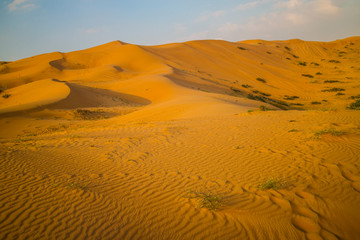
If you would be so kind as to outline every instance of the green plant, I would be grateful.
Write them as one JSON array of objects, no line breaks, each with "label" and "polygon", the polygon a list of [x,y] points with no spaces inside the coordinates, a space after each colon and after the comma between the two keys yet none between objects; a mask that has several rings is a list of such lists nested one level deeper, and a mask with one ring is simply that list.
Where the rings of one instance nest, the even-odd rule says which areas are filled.
[{"label": "green plant", "polygon": [[247,88],[252,88],[252,86],[247,84],[243,84],[242,87]]},{"label": "green plant", "polygon": [[351,96],[350,99],[360,99],[360,93],[359,95]]},{"label": "green plant", "polygon": [[197,192],[190,190],[189,191],[187,197],[187,198],[192,199],[196,199],[198,202],[198,207],[201,208],[206,208],[210,210],[210,211],[214,211],[219,210],[220,207],[223,206],[224,203],[223,196],[209,192]]},{"label": "green plant", "polygon": [[322,73],[321,72],[317,72],[316,75],[322,75]]},{"label": "green plant", "polygon": [[354,101],[356,102],[351,103],[349,107],[347,108],[354,110],[360,110],[360,99],[358,100]]},{"label": "green plant", "polygon": [[308,74],[302,74],[302,76],[310,78],[313,78],[315,76]]},{"label": "green plant", "polygon": [[335,95],[337,96],[346,95],[343,93],[339,92]]},{"label": "green plant", "polygon": [[343,131],[336,130],[332,128],[328,128],[330,129],[322,129],[314,132],[314,135],[316,139],[319,139],[320,136],[325,134],[329,134],[333,136],[340,136],[345,134],[345,132]]},{"label": "green plant", "polygon": [[296,129],[292,129],[287,132],[296,132],[300,131]]},{"label": "green plant", "polygon": [[313,105],[317,105],[322,104],[320,103],[322,102],[314,101],[310,103]]},{"label": "green plant", "polygon": [[258,77],[257,79],[256,77],[256,80],[261,82],[266,83],[266,80],[262,78]]},{"label": "green plant", "polygon": [[324,83],[336,83],[340,81],[337,80],[325,80]]},{"label": "green plant", "polygon": [[300,98],[297,96],[291,96],[285,95],[284,98],[284,100],[294,100]]},{"label": "green plant", "polygon": [[307,63],[305,62],[299,62],[298,64],[303,66],[307,66]]},{"label": "green plant", "polygon": [[336,92],[345,91],[345,89],[341,88],[329,88],[331,89],[326,89],[320,91],[322,92]]},{"label": "green plant", "polygon": [[289,51],[291,51],[291,49],[289,47],[285,46],[284,48]]},{"label": "green plant", "polygon": [[280,189],[285,187],[285,182],[281,179],[280,179],[273,177],[269,177],[261,182],[258,186],[259,189],[263,191],[264,190],[270,189],[274,189],[275,190]]},{"label": "green plant", "polygon": [[2,97],[6,99],[10,97],[12,95],[8,94],[4,94]]},{"label": "green plant", "polygon": [[274,109],[271,109],[263,105],[260,105],[259,107],[260,111],[270,111]]},{"label": "green plant", "polygon": [[246,48],[242,47],[238,47],[238,49],[243,50],[248,50]]}]

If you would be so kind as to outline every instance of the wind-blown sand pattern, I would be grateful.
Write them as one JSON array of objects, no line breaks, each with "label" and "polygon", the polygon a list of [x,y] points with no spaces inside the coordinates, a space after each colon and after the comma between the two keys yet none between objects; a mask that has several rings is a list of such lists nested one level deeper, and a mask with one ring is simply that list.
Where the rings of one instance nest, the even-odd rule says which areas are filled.
[{"label": "wind-blown sand pattern", "polygon": [[[223,41],[195,41],[157,46],[138,46],[117,41],[85,50],[67,53],[49,53],[0,65],[0,85],[3,90],[0,102],[0,239],[310,239],[360,239],[360,111],[346,108],[360,96],[360,36],[331,42],[277,41],[252,40],[234,43]],[[196,199],[189,198],[188,190],[199,192],[210,192],[223,196],[223,205],[215,211],[199,207]],[[262,189],[258,186],[269,178],[276,179],[283,184],[274,189]],[[260,111],[271,109],[278,111]]]}]

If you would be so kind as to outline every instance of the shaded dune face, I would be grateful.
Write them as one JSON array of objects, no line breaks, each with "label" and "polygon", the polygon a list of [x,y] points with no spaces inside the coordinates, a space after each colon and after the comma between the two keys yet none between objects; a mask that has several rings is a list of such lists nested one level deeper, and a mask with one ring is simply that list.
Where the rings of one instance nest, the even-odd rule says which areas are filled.
[{"label": "shaded dune face", "polygon": [[329,42],[309,42],[300,40],[276,41],[253,40],[238,42],[230,42],[214,40],[193,41],[155,46],[138,46],[117,41],[84,50],[66,53],[54,52],[12,62],[0,62],[0,239],[292,239],[359,239],[360,205],[360,112],[346,108],[360,97],[360,36]]}]

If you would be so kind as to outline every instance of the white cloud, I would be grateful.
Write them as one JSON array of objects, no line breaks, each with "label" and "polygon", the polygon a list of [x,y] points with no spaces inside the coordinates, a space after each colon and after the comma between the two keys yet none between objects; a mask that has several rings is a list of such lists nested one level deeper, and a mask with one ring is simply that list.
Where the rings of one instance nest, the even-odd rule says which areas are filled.
[{"label": "white cloud", "polygon": [[241,11],[253,8],[260,3],[258,2],[260,1],[253,1],[251,2],[246,3],[242,4],[241,4],[235,7],[235,10],[237,10]]},{"label": "white cloud", "polygon": [[218,32],[224,34],[229,34],[234,32],[238,30],[239,30],[239,25],[231,22],[228,22],[224,24],[218,28]]},{"label": "white cloud", "polygon": [[12,2],[8,4],[8,8],[10,12],[12,12],[18,10],[31,10],[36,8],[36,5],[31,1],[33,0],[13,0]]},{"label": "white cloud", "polygon": [[331,0],[316,0],[318,1],[314,1],[312,5],[313,5],[314,10],[320,13],[332,15],[337,14],[339,13],[341,9],[337,6],[333,4]]},{"label": "white cloud", "polygon": [[181,34],[185,32],[186,32],[187,28],[187,27],[182,24],[177,24],[174,26],[175,34]]},{"label": "white cloud", "polygon": [[227,14],[227,11],[223,10],[216,10],[218,11],[211,12],[203,15],[196,19],[195,22],[204,22],[212,18],[218,18],[223,16]]}]

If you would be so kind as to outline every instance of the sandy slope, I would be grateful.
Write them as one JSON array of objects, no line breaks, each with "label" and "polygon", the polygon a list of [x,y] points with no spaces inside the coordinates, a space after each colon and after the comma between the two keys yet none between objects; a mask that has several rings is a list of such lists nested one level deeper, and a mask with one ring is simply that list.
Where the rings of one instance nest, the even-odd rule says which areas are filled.
[{"label": "sandy slope", "polygon": [[[345,109],[360,93],[360,37],[354,37],[333,42],[275,41],[252,40],[235,43],[223,41],[195,41],[157,46],[138,46],[117,41],[85,50],[67,53],[50,53],[9,63],[0,62],[0,85],[4,91],[0,100],[0,239],[356,239],[360,237],[358,223],[360,219],[360,112]],[[188,190],[199,192],[210,192],[223,196],[223,205],[217,212],[198,207],[196,199],[189,198]],[[258,185],[271,177],[282,183],[281,188],[262,190]],[[284,109],[289,111],[259,111],[261,105],[273,109]]]}]

